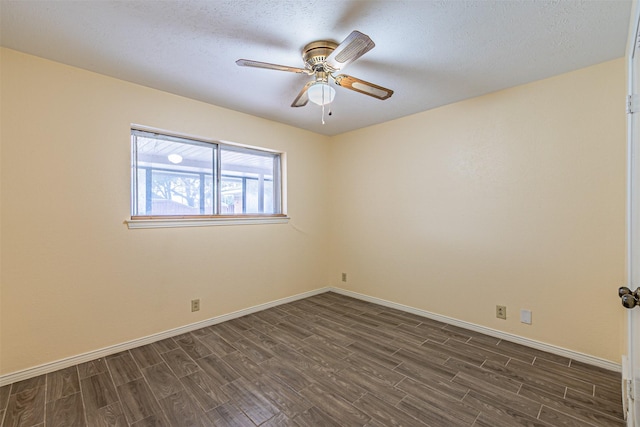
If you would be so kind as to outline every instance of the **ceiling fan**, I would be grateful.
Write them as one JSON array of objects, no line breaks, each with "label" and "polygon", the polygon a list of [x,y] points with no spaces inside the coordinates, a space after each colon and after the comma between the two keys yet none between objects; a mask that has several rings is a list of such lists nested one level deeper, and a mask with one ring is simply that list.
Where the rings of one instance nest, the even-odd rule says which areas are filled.
[{"label": "ceiling fan", "polygon": [[242,66],[260,68],[311,75],[315,78],[304,86],[291,105],[293,107],[301,107],[306,105],[309,100],[319,105],[323,106],[332,102],[336,92],[329,84],[330,78],[339,86],[382,100],[387,99],[393,95],[393,90],[345,74],[333,75],[340,70],[363,55],[375,46],[374,42],[366,35],[358,31],[353,31],[348,37],[339,44],[326,40],[315,41],[308,44],[302,49],[302,58],[306,68],[301,68],[243,59],[236,60],[236,64]]}]

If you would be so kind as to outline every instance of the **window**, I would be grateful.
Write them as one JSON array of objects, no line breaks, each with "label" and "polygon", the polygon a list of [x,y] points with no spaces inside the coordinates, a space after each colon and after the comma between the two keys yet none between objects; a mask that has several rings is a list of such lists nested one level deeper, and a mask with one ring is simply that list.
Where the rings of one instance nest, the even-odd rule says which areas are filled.
[{"label": "window", "polygon": [[281,187],[281,154],[270,151],[202,141],[132,129],[131,133],[132,151],[132,219],[177,218],[209,218],[235,216],[282,216]]}]

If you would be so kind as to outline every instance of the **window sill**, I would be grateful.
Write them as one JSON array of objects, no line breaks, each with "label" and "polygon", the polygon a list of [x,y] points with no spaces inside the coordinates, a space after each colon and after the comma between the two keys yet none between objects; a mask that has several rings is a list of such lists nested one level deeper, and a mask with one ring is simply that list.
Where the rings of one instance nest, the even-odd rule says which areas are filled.
[{"label": "window sill", "polygon": [[240,225],[273,224],[287,224],[290,218],[286,216],[280,216],[276,217],[232,217],[210,218],[184,218],[168,219],[164,218],[160,219],[132,219],[123,221],[129,229],[158,228],[202,227],[213,226]]}]

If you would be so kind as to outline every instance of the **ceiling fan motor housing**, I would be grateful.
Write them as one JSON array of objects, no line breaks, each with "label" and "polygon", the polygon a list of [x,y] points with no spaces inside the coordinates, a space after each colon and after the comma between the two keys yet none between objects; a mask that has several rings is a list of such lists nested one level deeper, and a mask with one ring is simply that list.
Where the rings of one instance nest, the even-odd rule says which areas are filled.
[{"label": "ceiling fan motor housing", "polygon": [[302,57],[304,62],[314,71],[325,71],[324,61],[336,48],[338,44],[334,42],[325,40],[315,41],[308,44],[303,48]]}]

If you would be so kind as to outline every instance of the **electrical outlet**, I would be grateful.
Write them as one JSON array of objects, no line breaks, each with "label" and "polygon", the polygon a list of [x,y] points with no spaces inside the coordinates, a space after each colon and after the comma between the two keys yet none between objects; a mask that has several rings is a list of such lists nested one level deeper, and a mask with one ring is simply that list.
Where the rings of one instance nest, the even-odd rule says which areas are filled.
[{"label": "electrical outlet", "polygon": [[200,309],[200,300],[198,299],[193,299],[195,300],[191,300],[191,310],[192,312],[199,311]]},{"label": "electrical outlet", "polygon": [[507,317],[506,306],[504,306],[496,305],[496,316],[497,318],[506,320]]},{"label": "electrical outlet", "polygon": [[347,282],[347,273],[342,273],[342,282]]}]

